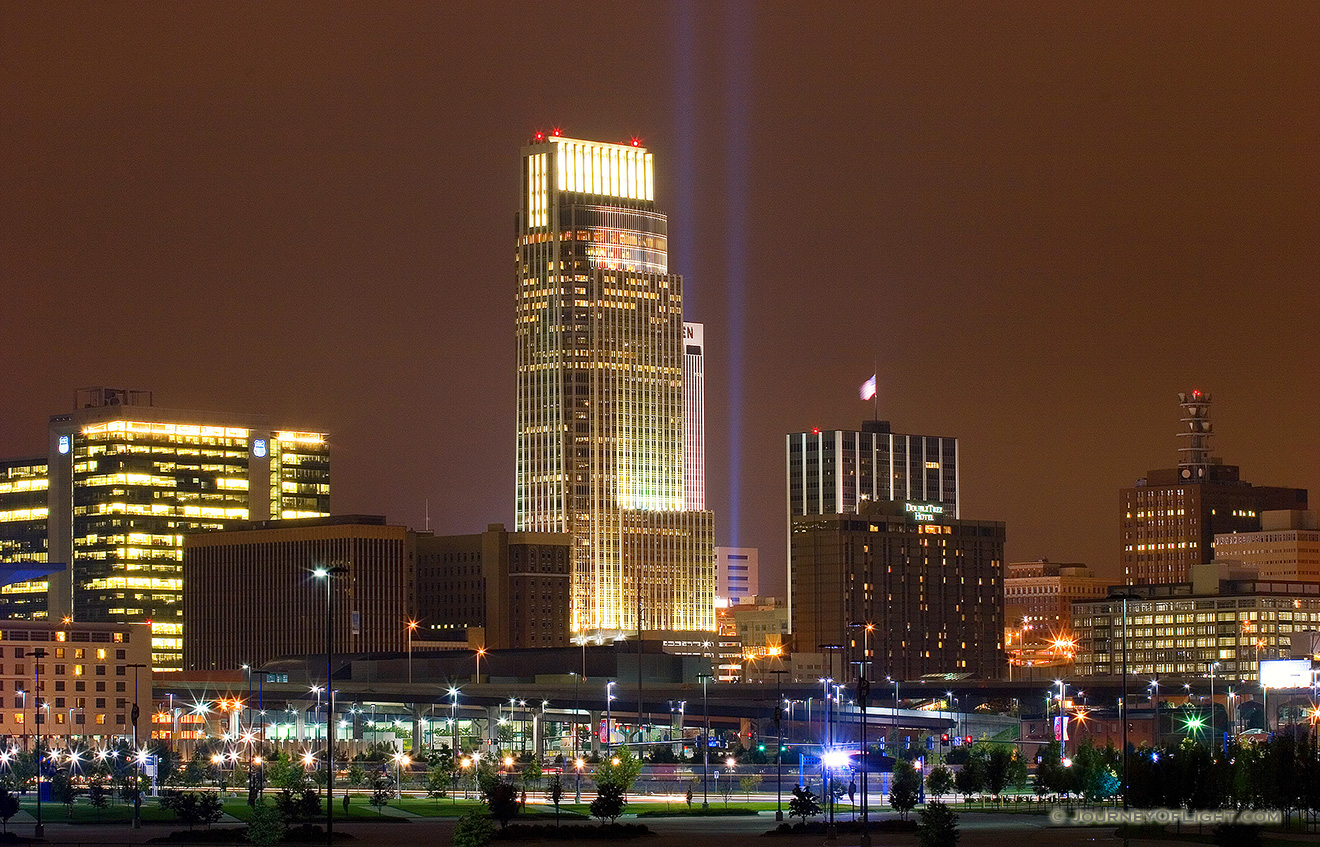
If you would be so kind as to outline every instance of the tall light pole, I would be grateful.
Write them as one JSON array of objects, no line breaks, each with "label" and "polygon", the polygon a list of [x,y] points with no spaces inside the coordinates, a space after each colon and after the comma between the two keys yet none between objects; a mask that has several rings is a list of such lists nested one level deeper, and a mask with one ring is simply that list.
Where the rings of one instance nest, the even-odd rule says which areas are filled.
[{"label": "tall light pole", "polygon": [[1159,711],[1159,698],[1158,691],[1159,687],[1158,674],[1152,680],[1150,684],[1150,688],[1152,692],[1152,703],[1154,722],[1153,745],[1156,750],[1158,750],[1161,731]]},{"label": "tall light pole", "polygon": [[474,684],[480,684],[480,665],[481,659],[486,653],[485,647],[478,647],[475,652],[475,659],[476,667],[475,671]]},{"label": "tall light pole", "polygon": [[326,614],[326,665],[327,717],[326,721],[327,801],[327,845],[333,845],[333,791],[335,770],[334,751],[333,693],[332,682],[334,643],[334,595],[332,589],[334,577],[347,573],[348,569],[342,566],[333,566],[328,568],[322,567],[315,570],[313,575],[325,581]]},{"label": "tall light pole", "polygon": [[606,758],[608,759],[611,753],[612,731],[612,704],[613,696],[611,692],[611,688],[616,682],[611,680],[606,683],[606,705],[607,709],[606,732]]},{"label": "tall light pole", "polygon": [[711,674],[699,674],[703,687],[703,708],[705,724],[705,735],[703,739],[703,775],[702,779],[703,791],[703,800],[702,807],[703,811],[708,810],[708,761],[710,742],[710,723],[708,703],[707,685],[711,678]]},{"label": "tall light pole", "polygon": [[148,667],[145,663],[133,663],[125,666],[134,670],[134,701],[130,714],[134,735],[135,756],[137,761],[137,784],[135,788],[132,828],[137,829],[141,826],[140,810],[141,802],[141,788],[142,766],[144,762],[142,752],[139,747],[138,725],[140,714],[139,702],[138,698],[139,670]]},{"label": "tall light pole", "polygon": [[1117,596],[1111,594],[1109,599],[1121,599],[1121,707],[1120,711],[1122,739],[1122,778],[1123,807],[1126,811],[1129,807],[1128,736],[1128,707],[1127,634],[1128,611],[1127,606],[1129,599],[1140,599],[1140,595],[1133,594],[1130,589]]},{"label": "tall light pole", "polygon": [[409,619],[406,623],[407,633],[408,671],[408,681],[411,685],[413,681],[413,664],[412,660],[413,646],[413,639],[414,633],[418,625],[418,621],[414,619]]},{"label": "tall light pole", "polygon": [[776,716],[775,720],[776,732],[776,781],[777,797],[776,822],[783,820],[782,801],[782,726],[783,708],[781,684],[782,678],[788,671],[782,668],[769,671],[776,677]]},{"label": "tall light pole", "polygon": [[1213,761],[1215,754],[1217,743],[1215,732],[1215,717],[1214,682],[1215,668],[1219,665],[1218,661],[1208,661],[1210,679],[1209,726],[1210,753]]},{"label": "tall light pole", "polygon": [[[44,827],[42,815],[41,785],[42,769],[42,707],[40,693],[41,689],[40,682],[41,661],[50,654],[43,648],[37,648],[32,651],[32,657],[38,661],[34,664],[35,674],[35,691],[37,696],[34,717],[37,727],[36,755],[37,775],[37,821],[35,827],[35,837],[40,838],[44,836]],[[136,743],[136,714],[134,719],[135,739]],[[139,826],[135,816],[134,827]]]}]

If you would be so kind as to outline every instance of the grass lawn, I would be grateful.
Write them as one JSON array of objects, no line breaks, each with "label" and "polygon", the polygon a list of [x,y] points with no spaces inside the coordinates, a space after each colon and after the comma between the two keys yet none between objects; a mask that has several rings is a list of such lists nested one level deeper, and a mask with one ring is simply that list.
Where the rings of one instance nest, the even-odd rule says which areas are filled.
[{"label": "grass lawn", "polygon": [[[58,803],[42,803],[42,818],[44,822],[65,823],[130,823],[133,812],[132,806],[123,804],[113,804],[99,810],[84,801],[73,804],[71,816],[68,806]],[[162,809],[153,801],[146,801],[141,808],[141,820],[146,823],[167,822],[173,823],[177,820],[174,814]],[[25,800],[20,803],[21,810],[36,816],[36,800]]]}]

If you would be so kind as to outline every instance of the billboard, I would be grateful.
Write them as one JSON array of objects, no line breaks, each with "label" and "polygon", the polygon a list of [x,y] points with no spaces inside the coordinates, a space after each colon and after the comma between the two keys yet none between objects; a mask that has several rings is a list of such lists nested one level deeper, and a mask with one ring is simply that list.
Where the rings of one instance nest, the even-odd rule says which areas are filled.
[{"label": "billboard", "polygon": [[1312,664],[1309,658],[1299,660],[1264,660],[1260,662],[1259,678],[1262,688],[1292,689],[1309,688],[1312,683]]}]

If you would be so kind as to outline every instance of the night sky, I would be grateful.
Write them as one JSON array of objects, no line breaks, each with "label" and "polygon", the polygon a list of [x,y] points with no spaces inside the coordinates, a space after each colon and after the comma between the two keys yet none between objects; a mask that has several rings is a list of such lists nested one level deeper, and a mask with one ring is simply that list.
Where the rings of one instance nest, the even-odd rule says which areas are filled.
[{"label": "night sky", "polygon": [[514,234],[521,146],[539,129],[606,142],[639,137],[655,154],[659,205],[670,217],[670,269],[685,276],[687,319],[706,323],[710,498],[720,542],[759,546],[770,592],[784,585],[784,433],[812,428],[856,428],[873,410],[856,392],[878,361],[881,413],[898,431],[959,437],[964,517],[1008,522],[1008,558],[1085,561],[1112,577],[1118,570],[1118,490],[1151,469],[1176,463],[1177,390],[1212,391],[1216,451],[1255,483],[1320,488],[1315,361],[1320,342],[1320,5],[1313,3],[628,3],[372,3],[6,3],[0,6],[0,374],[0,456],[40,455],[49,414],[70,410],[76,388],[98,385],[152,389],[159,406],[267,413],[281,423],[332,432],[334,511],[378,514],[420,528],[428,498],[433,531],[470,533],[513,518]]}]

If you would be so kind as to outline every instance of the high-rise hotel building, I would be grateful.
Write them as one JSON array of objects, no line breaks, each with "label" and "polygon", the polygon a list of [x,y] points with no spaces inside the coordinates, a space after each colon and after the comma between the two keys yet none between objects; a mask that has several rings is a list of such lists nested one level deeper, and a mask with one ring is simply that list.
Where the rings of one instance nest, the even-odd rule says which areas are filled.
[{"label": "high-rise hotel building", "polygon": [[329,515],[329,455],[325,433],[276,429],[261,418],[223,413],[170,410],[153,406],[150,392],[100,388],[79,391],[75,411],[51,417],[48,458],[0,464],[12,491],[0,486],[0,498],[31,500],[38,487],[44,489],[44,515],[35,501],[8,508],[0,500],[0,551],[15,562],[26,556],[67,566],[48,578],[0,588],[0,616],[150,624],[152,667],[162,671],[182,668],[182,540],[187,533],[225,528],[251,520]]},{"label": "high-rise hotel building", "polygon": [[565,532],[573,536],[572,630],[714,630],[714,519],[710,511],[689,509],[685,486],[684,370],[685,360],[682,278],[668,272],[666,216],[655,208],[653,155],[638,144],[610,144],[540,134],[522,150],[521,203],[517,218],[517,346],[516,531]]},{"label": "high-rise hotel building", "polygon": [[897,501],[940,506],[939,514],[955,519],[960,518],[957,438],[893,433],[889,420],[864,421],[860,431],[819,429],[786,435],[787,524],[789,532],[787,547],[790,574],[788,604],[791,611],[795,602],[794,591],[795,550],[792,534],[793,520],[800,516],[856,514],[869,503]]}]

